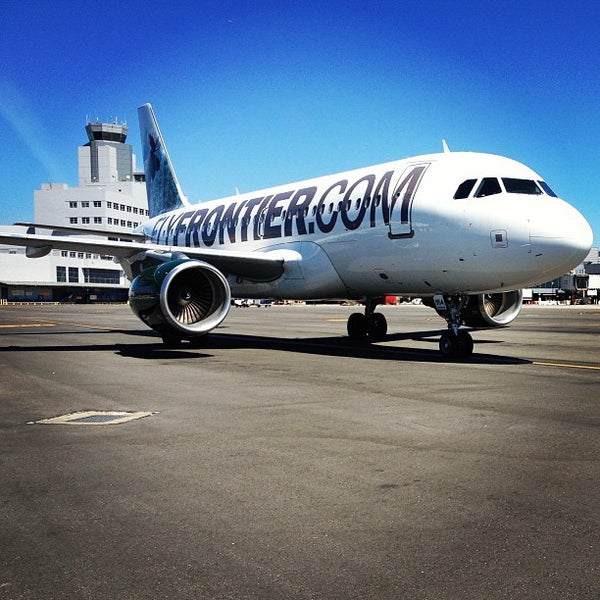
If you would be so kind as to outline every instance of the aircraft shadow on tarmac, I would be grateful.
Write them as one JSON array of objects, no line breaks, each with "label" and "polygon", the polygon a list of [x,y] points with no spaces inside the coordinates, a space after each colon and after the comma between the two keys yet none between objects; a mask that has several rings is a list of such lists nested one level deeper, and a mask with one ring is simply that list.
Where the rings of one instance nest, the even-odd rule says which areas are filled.
[{"label": "aircraft shadow on tarmac", "polygon": [[[212,334],[207,342],[206,349],[227,349],[242,348],[270,350],[352,358],[414,362],[433,362],[440,363],[447,362],[440,356],[438,348],[438,339],[442,331],[430,331],[412,332],[408,334],[392,334],[387,336],[384,343],[360,343],[343,336],[300,338],[284,338],[250,335],[223,333]],[[528,360],[505,356],[474,353],[465,363],[482,364],[530,364]],[[386,345],[385,343],[403,340],[431,342],[431,348],[414,348]],[[497,343],[492,341],[478,341],[475,343]]]},{"label": "aircraft shadow on tarmac", "polygon": [[[35,352],[104,351],[116,351],[119,355],[147,360],[168,359],[178,360],[185,359],[200,359],[214,357],[210,350],[245,349],[257,349],[374,360],[386,360],[410,362],[425,362],[442,363],[447,362],[440,355],[438,349],[438,337],[445,330],[415,332],[387,335],[385,342],[406,341],[417,341],[430,343],[432,348],[413,348],[386,345],[385,343],[359,343],[344,336],[313,337],[307,338],[287,338],[216,332],[211,333],[202,346],[193,346],[185,342],[178,348],[166,348],[153,332],[144,330],[115,330],[70,332],[70,335],[84,335],[121,334],[146,338],[149,343],[131,343],[99,344],[91,343],[39,346],[13,345],[0,347],[0,352],[15,351]],[[481,354],[476,351],[469,359],[461,362],[465,364],[531,364],[529,360],[492,354]],[[475,346],[500,343],[496,341],[478,339]],[[47,335],[57,335],[57,332],[48,332]]]}]

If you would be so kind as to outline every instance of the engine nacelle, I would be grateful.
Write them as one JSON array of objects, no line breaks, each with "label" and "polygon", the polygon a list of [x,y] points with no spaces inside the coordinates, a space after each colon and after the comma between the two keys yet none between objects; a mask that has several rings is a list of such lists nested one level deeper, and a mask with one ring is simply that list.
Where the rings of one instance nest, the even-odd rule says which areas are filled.
[{"label": "engine nacelle", "polygon": [[231,291],[226,278],[218,269],[205,262],[189,259],[182,259],[168,262],[143,270],[132,282],[129,293],[129,303],[134,313],[146,324],[164,337],[189,338],[201,336],[216,328],[228,314],[231,301]]},{"label": "engine nacelle", "polygon": [[465,325],[476,328],[502,327],[508,325],[517,317],[521,310],[523,294],[521,290],[515,290],[506,292],[487,294],[481,294],[470,297],[466,306],[462,312]]}]

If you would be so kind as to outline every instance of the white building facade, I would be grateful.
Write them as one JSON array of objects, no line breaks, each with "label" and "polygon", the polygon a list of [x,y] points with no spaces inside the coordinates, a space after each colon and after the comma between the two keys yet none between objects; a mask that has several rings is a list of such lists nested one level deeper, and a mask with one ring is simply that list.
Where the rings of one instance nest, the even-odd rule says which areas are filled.
[{"label": "white building facade", "polygon": [[[107,123],[87,123],[88,143],[78,148],[79,178],[78,187],[71,187],[63,183],[44,183],[34,193],[34,222],[48,226],[100,230],[112,239],[126,239],[129,231],[148,218],[148,210],[144,174],[137,171],[131,145],[126,143],[127,126]],[[0,299],[11,301],[70,301],[77,302],[126,301],[129,283],[119,265],[111,257],[88,253],[54,250],[47,256],[35,259],[27,258],[23,247],[0,246]],[[24,231],[24,228],[3,227],[3,229]]]}]

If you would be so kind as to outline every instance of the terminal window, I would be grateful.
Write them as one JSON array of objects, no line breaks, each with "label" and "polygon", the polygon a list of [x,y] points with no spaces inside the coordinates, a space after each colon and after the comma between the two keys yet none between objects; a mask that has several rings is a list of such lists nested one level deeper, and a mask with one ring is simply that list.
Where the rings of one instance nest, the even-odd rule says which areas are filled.
[{"label": "terminal window", "polygon": [[84,283],[96,283],[113,284],[118,285],[120,282],[120,271],[112,269],[83,268]]}]

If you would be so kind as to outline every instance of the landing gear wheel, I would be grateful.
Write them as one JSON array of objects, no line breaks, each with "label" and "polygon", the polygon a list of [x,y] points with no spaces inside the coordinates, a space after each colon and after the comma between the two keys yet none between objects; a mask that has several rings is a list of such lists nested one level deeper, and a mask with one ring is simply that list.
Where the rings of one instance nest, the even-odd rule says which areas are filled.
[{"label": "landing gear wheel", "polygon": [[463,330],[459,330],[457,337],[457,353],[459,358],[464,359],[468,358],[472,355],[474,343],[472,338],[469,332]]},{"label": "landing gear wheel", "polygon": [[369,330],[369,335],[372,340],[376,341],[380,341],[384,339],[387,333],[387,321],[384,315],[380,313],[373,313],[371,321],[371,326]]},{"label": "landing gear wheel", "polygon": [[439,342],[439,350],[441,354],[444,359],[455,359],[457,352],[457,336],[450,332],[446,332],[441,335]]},{"label": "landing gear wheel", "polygon": [[347,323],[347,331],[350,338],[356,341],[364,341],[367,339],[369,330],[367,317],[361,313],[352,313],[349,317]]},{"label": "landing gear wheel", "polygon": [[443,358],[448,360],[459,359],[465,359],[471,356],[473,349],[473,340],[470,334],[466,331],[460,330],[457,335],[450,331],[443,333],[440,338],[439,345],[440,352]]}]

